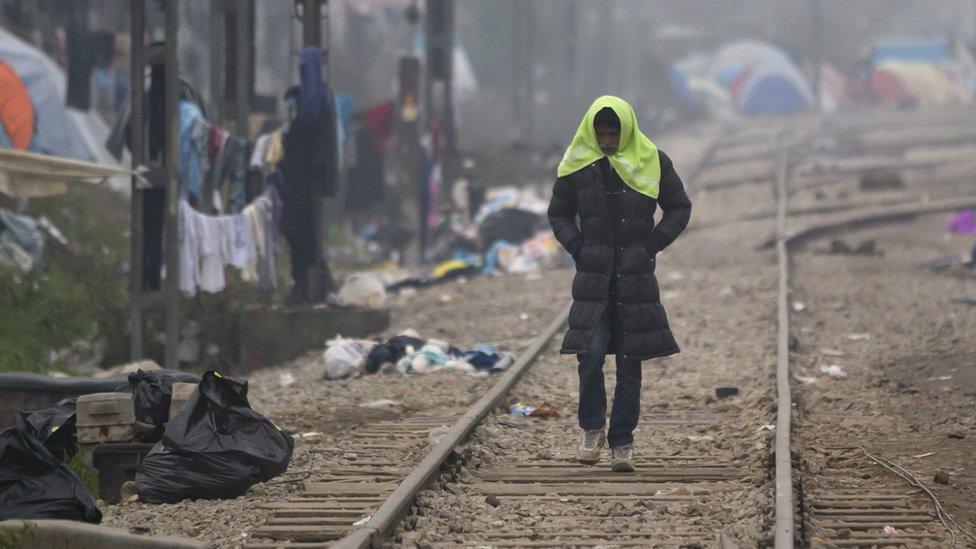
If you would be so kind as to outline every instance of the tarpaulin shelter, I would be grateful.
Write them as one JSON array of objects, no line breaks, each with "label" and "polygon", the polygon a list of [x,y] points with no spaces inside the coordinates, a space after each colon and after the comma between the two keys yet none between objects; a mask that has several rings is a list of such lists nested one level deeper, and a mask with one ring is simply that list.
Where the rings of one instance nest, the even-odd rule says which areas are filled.
[{"label": "tarpaulin shelter", "polygon": [[103,145],[110,130],[97,113],[79,111],[65,106],[66,79],[64,71],[42,51],[27,43],[5,29],[0,28],[0,60],[14,71],[28,91],[34,113],[33,149],[38,151],[57,156],[95,161],[106,164],[115,163]]},{"label": "tarpaulin shelter", "polygon": [[34,134],[34,113],[28,90],[16,72],[7,64],[0,60],[0,133],[0,147],[7,147],[26,151]]},{"label": "tarpaulin shelter", "polygon": [[888,61],[872,71],[871,82],[872,89],[881,105],[889,107],[893,107],[909,103],[920,106],[955,104],[963,104],[970,100],[963,84],[953,79],[947,70],[934,64],[926,62],[910,62]]},{"label": "tarpaulin shelter", "polygon": [[942,64],[950,61],[949,43],[944,40],[934,40],[932,41],[889,41],[876,44],[872,49],[872,63],[875,67],[891,61],[910,62],[922,62]]},{"label": "tarpaulin shelter", "polygon": [[129,169],[113,164],[102,164],[35,153],[0,148],[0,193],[17,198],[33,198],[59,195],[65,193],[70,182],[101,182],[114,177],[128,177],[132,173]]}]

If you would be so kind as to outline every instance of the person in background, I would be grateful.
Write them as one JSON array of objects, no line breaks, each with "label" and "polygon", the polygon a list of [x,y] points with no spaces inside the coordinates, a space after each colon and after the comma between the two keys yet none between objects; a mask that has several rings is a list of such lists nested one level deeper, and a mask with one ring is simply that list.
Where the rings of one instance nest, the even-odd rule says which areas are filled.
[{"label": "person in background", "polygon": [[[612,452],[611,468],[618,472],[634,472],[633,433],[639,420],[642,361],[679,352],[662,305],[655,275],[656,255],[674,241],[688,224],[692,205],[669,157],[639,130],[635,113],[628,102],[613,96],[601,96],[589,107],[559,166],[547,215],[556,239],[574,257],[577,272],[572,285],[573,302],[561,353],[577,355],[580,390],[578,420],[583,431],[577,454],[578,462],[596,464],[607,440]],[[608,434],[605,430],[607,403],[603,367],[606,355],[616,354],[616,383]],[[664,215],[655,226],[654,214],[659,205]]]}]

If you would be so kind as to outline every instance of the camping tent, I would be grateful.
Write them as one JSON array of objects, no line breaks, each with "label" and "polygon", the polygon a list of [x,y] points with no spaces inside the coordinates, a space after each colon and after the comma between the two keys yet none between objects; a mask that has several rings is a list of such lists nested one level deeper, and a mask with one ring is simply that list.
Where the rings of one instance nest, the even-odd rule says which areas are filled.
[{"label": "camping tent", "polygon": [[887,61],[873,71],[871,83],[874,92],[882,105],[890,107],[910,103],[922,106],[929,105],[962,104],[968,102],[968,94],[963,84],[952,79],[948,71],[931,63],[923,62],[905,62]]},{"label": "camping tent", "polygon": [[0,28],[0,60],[12,69],[27,88],[33,106],[35,119],[33,148],[39,152],[57,156],[96,161],[103,164],[117,164],[105,149],[103,144],[110,130],[97,113],[79,111],[65,107],[66,78],[63,70],[43,52],[4,29]]},{"label": "camping tent", "polygon": [[737,89],[734,95],[741,112],[748,115],[788,114],[814,106],[814,95],[807,80],[792,63],[774,60],[766,62],[748,71],[748,75]]},{"label": "camping tent", "polygon": [[34,134],[34,114],[30,96],[24,84],[15,71],[8,65],[0,60],[0,133],[0,146],[21,150],[26,150],[30,144]]},{"label": "camping tent", "polygon": [[705,76],[725,86],[733,79],[744,71],[769,63],[791,63],[788,56],[781,50],[766,42],[755,40],[744,40],[728,44],[719,49],[713,56],[705,70]]}]

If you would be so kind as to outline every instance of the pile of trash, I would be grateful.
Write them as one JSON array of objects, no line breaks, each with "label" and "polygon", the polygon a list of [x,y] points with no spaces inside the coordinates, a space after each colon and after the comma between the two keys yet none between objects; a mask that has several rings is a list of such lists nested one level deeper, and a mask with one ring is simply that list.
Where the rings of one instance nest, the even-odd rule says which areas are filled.
[{"label": "pile of trash", "polygon": [[[380,308],[385,305],[388,294],[429,287],[455,279],[504,274],[534,274],[542,270],[571,265],[571,259],[552,234],[546,218],[548,202],[536,187],[517,188],[511,185],[486,190],[483,202],[474,216],[466,214],[468,202],[456,199],[455,209],[435,232],[425,258],[433,267],[421,273],[411,272],[398,268],[392,263],[382,263],[368,271],[360,272],[348,277],[339,292],[331,297],[331,303],[340,306],[364,308]],[[466,182],[459,179],[455,187],[464,187]],[[464,192],[453,192],[452,197],[464,196]]]},{"label": "pile of trash", "polygon": [[294,444],[292,436],[282,431],[269,420],[251,408],[247,398],[248,386],[247,381],[228,378],[209,370],[202,377],[199,385],[178,415],[168,422],[161,440],[144,459],[136,472],[135,485],[139,500],[148,503],[171,503],[189,499],[229,499],[242,495],[254,484],[267,481],[285,472],[291,460]]},{"label": "pile of trash", "polygon": [[[0,432],[0,519],[56,519],[101,522],[101,512],[77,475],[64,464],[78,454],[87,465],[99,466],[98,451],[115,447],[130,449],[144,443],[146,453],[131,477],[138,500],[147,503],[171,503],[189,499],[237,498],[257,482],[264,482],[287,471],[294,446],[293,438],[249,406],[246,381],[229,378],[210,370],[200,378],[179,372],[136,370],[115,393],[99,393],[64,399],[48,409],[21,412],[16,425]],[[107,495],[105,477],[99,483],[100,498],[111,502],[116,497]],[[93,413],[107,418],[105,426],[89,426]],[[200,383],[185,383],[190,378]]]},{"label": "pile of trash", "polygon": [[514,356],[510,353],[500,351],[493,345],[478,345],[471,349],[463,350],[436,339],[422,340],[414,331],[407,331],[381,342],[344,338],[340,336],[328,341],[323,357],[325,365],[324,379],[337,379],[375,373],[419,374],[439,370],[456,370],[475,375],[487,375],[506,370],[514,361]]},{"label": "pile of trash", "polygon": [[78,477],[30,431],[22,426],[13,426],[0,432],[0,521],[16,519],[54,519],[83,521],[97,524],[101,522],[102,514]]}]

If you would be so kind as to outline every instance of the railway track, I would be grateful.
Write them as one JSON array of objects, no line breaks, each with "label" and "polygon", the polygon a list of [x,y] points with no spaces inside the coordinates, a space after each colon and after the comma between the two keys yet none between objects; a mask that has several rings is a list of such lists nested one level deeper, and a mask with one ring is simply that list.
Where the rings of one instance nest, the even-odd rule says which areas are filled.
[{"label": "railway track", "polygon": [[[767,219],[774,213],[778,280],[776,298],[775,382],[740,409],[722,412],[709,405],[650,409],[641,414],[642,437],[717,442],[712,449],[640,454],[637,472],[626,476],[574,463],[568,447],[548,453],[528,450],[545,446],[562,433],[564,441],[575,436],[574,421],[559,419],[542,426],[518,423],[492,413],[530,369],[552,367],[559,360],[545,351],[552,337],[562,328],[568,311],[562,311],[493,388],[470,409],[434,411],[357,430],[356,451],[284,502],[269,505],[273,517],[252,535],[245,547],[368,547],[417,539],[411,533],[429,526],[436,507],[421,501],[430,493],[444,494],[464,512],[477,514],[504,507],[509,518],[479,523],[478,529],[452,525],[449,541],[422,542],[423,546],[556,547],[568,546],[701,547],[708,543],[731,548],[735,543],[722,526],[744,506],[755,508],[765,515],[759,528],[771,534],[758,538],[759,545],[792,546],[909,546],[949,544],[953,539],[924,490],[912,486],[858,447],[797,449],[791,436],[798,413],[791,396],[803,389],[794,385],[790,372],[790,249],[807,239],[860,226],[960,206],[956,198],[921,206],[910,199],[890,199],[867,214],[856,208],[840,208],[841,218],[832,209],[807,211],[789,206],[795,166],[801,165],[804,140],[828,143],[810,151],[826,157],[845,141],[819,133],[817,124],[806,124],[791,135],[770,128],[753,129],[728,139],[774,167],[775,211],[735,222]],[[930,136],[912,143],[900,136],[887,144],[868,123],[843,125],[844,140],[867,135],[876,150],[903,150],[916,145],[940,146],[971,137],[964,128],[949,132],[953,140]],[[519,447],[504,449],[513,457],[505,460],[476,460],[464,445],[490,445],[498,433],[514,429],[523,431]],[[710,146],[695,172],[706,173],[750,158],[721,154]],[[790,231],[790,212],[828,215],[829,220]],[[711,191],[736,186],[748,179],[741,176],[706,187]],[[729,440],[759,441],[746,452]],[[755,430],[767,431],[775,423],[773,437],[757,437]],[[951,127],[951,116],[938,123]],[[477,426],[476,441],[468,440]],[[749,514],[742,520],[761,520]]]},{"label": "railway track", "polygon": [[[918,479],[894,463],[875,455],[852,441],[827,448],[792,445],[793,453],[800,458],[788,466],[794,470],[799,518],[795,535],[790,537],[787,529],[795,508],[777,504],[777,547],[794,542],[803,547],[945,547],[970,546],[976,539],[965,539],[932,492]],[[802,146],[803,141],[817,140],[817,136],[792,136],[782,149],[777,181],[778,222],[776,244],[781,273],[779,305],[780,317],[780,359],[779,380],[781,389],[802,395],[803,387],[790,372],[789,323],[790,286],[788,280],[791,262],[790,251],[807,240],[884,223],[901,222],[926,214],[955,211],[976,205],[976,196],[956,196],[933,201],[897,204],[839,216],[811,224],[800,230],[789,231],[787,217],[794,178],[800,180],[811,170],[793,170],[797,166],[810,166],[803,153],[812,149]],[[893,139],[894,143],[879,142],[877,148],[903,150],[912,146],[959,145],[959,139],[976,142],[976,136],[967,128],[961,132],[958,125],[947,128],[944,134],[929,135],[912,143],[900,137]],[[798,428],[824,421],[827,414],[806,414],[804,409],[800,411]],[[896,164],[893,169],[916,169],[916,165]],[[777,460],[778,473],[788,465]],[[864,426],[871,425],[871,418],[860,418]],[[844,421],[858,421],[845,414]],[[784,418],[782,405],[779,418]]]}]

